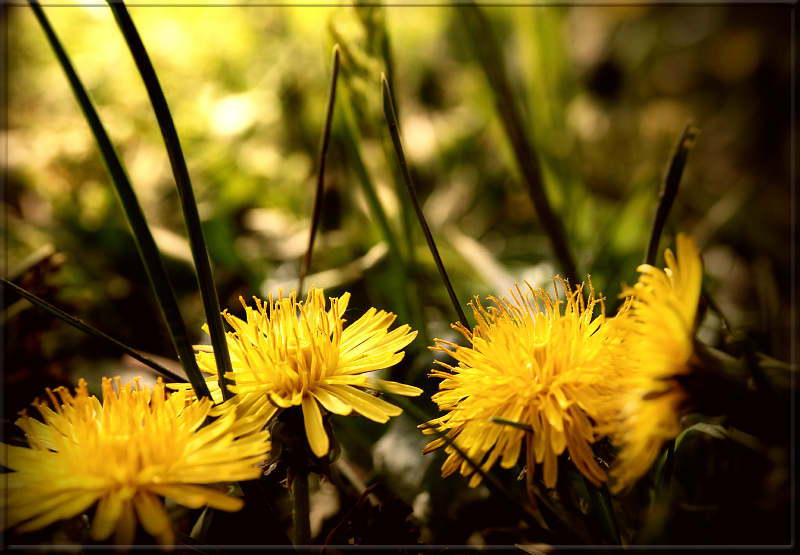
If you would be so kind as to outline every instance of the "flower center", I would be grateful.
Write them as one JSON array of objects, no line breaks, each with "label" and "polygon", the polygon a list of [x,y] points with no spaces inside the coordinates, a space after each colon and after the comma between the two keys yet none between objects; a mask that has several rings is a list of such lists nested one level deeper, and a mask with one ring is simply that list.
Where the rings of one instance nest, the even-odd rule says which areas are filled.
[{"label": "flower center", "polygon": [[314,359],[314,351],[312,342],[305,338],[301,338],[299,346],[296,340],[293,339],[288,342],[288,359],[287,361],[292,368],[299,373],[304,371],[308,372],[312,368]]}]

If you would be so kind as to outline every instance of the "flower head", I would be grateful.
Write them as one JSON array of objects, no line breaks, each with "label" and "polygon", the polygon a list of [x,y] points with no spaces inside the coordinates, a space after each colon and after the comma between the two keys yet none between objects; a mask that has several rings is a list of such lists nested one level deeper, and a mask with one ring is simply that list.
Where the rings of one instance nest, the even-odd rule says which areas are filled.
[{"label": "flower head", "polygon": [[[228,388],[237,395],[228,403],[223,403],[219,410],[225,410],[235,404],[237,413],[266,415],[269,419],[280,409],[301,405],[306,433],[312,452],[319,457],[326,455],[330,447],[329,438],[324,429],[320,405],[331,413],[345,415],[354,410],[369,419],[383,423],[402,412],[399,408],[360,389],[369,388],[401,395],[413,396],[422,393],[419,388],[363,375],[368,372],[393,366],[403,358],[402,350],[418,335],[405,324],[389,333],[388,329],[397,317],[393,314],[371,308],[352,324],[345,328],[343,317],[350,297],[349,293],[331,300],[331,307],[327,310],[324,291],[312,288],[305,302],[297,301],[294,290],[290,297],[269,298],[268,304],[256,298],[256,310],[240,299],[246,311],[246,322],[225,312],[225,317],[234,330],[227,337],[233,370],[227,377],[236,383]],[[213,353],[198,353],[197,357],[200,369],[213,374],[218,373]]]},{"label": "flower head", "polygon": [[[482,462],[481,469],[487,472],[499,458],[502,467],[510,468],[518,461],[524,439],[527,443],[528,475],[533,476],[534,464],[543,464],[544,484],[554,488],[557,481],[557,459],[566,449],[579,470],[595,484],[605,480],[605,474],[595,461],[590,445],[597,439],[594,422],[603,417],[598,399],[611,394],[615,381],[609,378],[613,371],[606,353],[606,324],[601,301],[596,299],[591,284],[588,304],[584,303],[581,285],[571,292],[567,283],[559,281],[567,299],[560,301],[554,280],[555,300],[543,289],[511,290],[512,300],[489,297],[496,305],[485,309],[477,298],[472,306],[477,325],[473,333],[459,325],[454,325],[472,344],[468,348],[437,339],[435,350],[446,352],[459,362],[456,367],[437,361],[447,371],[435,370],[430,376],[444,378],[433,399],[447,414],[428,423],[424,433],[448,430],[447,436],[474,461]],[[441,471],[446,477],[459,469],[465,476],[473,473],[473,467],[450,444],[444,449],[450,454]],[[529,426],[532,432],[493,422],[495,417]],[[446,444],[446,438],[438,438],[424,449],[429,452]],[[474,473],[469,484],[475,487],[481,480],[481,475]],[[592,317],[597,304],[601,305],[600,316]]]},{"label": "flower head", "polygon": [[609,433],[621,450],[610,474],[618,479],[614,487],[618,491],[631,484],[647,472],[665,441],[675,438],[681,432],[680,419],[688,395],[676,378],[689,373],[694,346],[695,324],[702,280],[702,264],[694,239],[680,233],[677,237],[677,258],[668,248],[664,255],[667,267],[664,271],[649,265],[641,265],[637,269],[641,274],[637,283],[631,288],[627,288],[621,293],[627,297],[628,310],[614,318],[614,326],[620,340],[615,357],[625,376],[625,393],[618,401],[619,413]]},{"label": "flower head", "polygon": [[2,464],[13,472],[3,474],[3,503],[7,512],[7,525],[23,532],[40,529],[56,521],[79,515],[97,503],[91,530],[91,538],[101,541],[114,534],[117,544],[131,544],[135,538],[137,518],[147,532],[163,545],[174,544],[174,532],[160,497],[168,497],[190,508],[208,506],[227,511],[240,510],[244,501],[213,488],[197,485],[256,478],[262,472],[257,466],[269,449],[268,432],[260,432],[265,422],[263,418],[236,419],[234,414],[227,415],[200,429],[212,406],[207,398],[187,404],[183,391],[167,396],[161,380],[154,388],[141,387],[137,379],[123,387],[116,378],[117,392],[112,388],[112,380],[103,378],[103,403],[89,395],[86,382],[81,379],[74,395],[66,388],[46,389],[53,408],[37,399],[34,404],[41,414],[42,421],[29,417],[24,410],[16,424],[24,431],[30,447],[4,446]]}]

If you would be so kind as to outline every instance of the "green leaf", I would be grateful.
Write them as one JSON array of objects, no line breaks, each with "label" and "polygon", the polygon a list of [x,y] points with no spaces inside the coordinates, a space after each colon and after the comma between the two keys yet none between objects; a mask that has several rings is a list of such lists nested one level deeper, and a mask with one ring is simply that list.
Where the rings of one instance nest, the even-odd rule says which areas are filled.
[{"label": "green leaf", "polygon": [[586,480],[582,474],[570,464],[567,473],[573,492],[581,505],[579,509],[595,523],[597,529],[601,530],[606,541],[613,544],[621,544],[609,491],[607,486],[604,482],[599,487]]},{"label": "green leaf", "polygon": [[599,487],[587,482],[586,485],[588,489],[592,508],[598,521],[608,540],[618,545],[622,543],[617,529],[612,503],[606,482],[602,483]]},{"label": "green leaf", "polygon": [[48,40],[66,75],[71,87],[92,131],[128,222],[159,306],[167,325],[174,346],[178,354],[181,363],[198,397],[211,397],[203,376],[197,365],[191,343],[170,282],[158,250],[134,191],[123,166],[96,111],[59,40],[55,34],[40,5],[34,0],[28,0]]},{"label": "green leaf", "polygon": [[698,422],[698,423],[683,431],[677,438],[675,444],[676,451],[679,448],[682,442],[693,437],[698,433],[703,433],[720,440],[728,440],[730,436],[727,430],[722,426],[717,424],[713,425],[705,422]]},{"label": "green leaf", "polygon": [[668,449],[664,449],[663,454],[659,457],[659,461],[655,471],[654,484],[655,488],[651,504],[651,510],[658,506],[668,504],[671,490],[669,481],[667,479],[667,469],[673,464],[668,461],[669,457],[674,457],[674,453],[671,455]]},{"label": "green leaf", "polygon": [[[716,479],[714,461],[728,451],[726,447],[732,444],[729,434],[723,426],[702,422],[698,423],[683,431],[675,440],[673,471],[669,486],[656,481],[656,492],[664,491],[669,487],[669,497],[665,499],[663,493],[659,496],[658,503],[672,502],[676,499],[688,503],[703,504],[717,485],[713,483]],[[669,467],[668,455],[664,466]]]}]

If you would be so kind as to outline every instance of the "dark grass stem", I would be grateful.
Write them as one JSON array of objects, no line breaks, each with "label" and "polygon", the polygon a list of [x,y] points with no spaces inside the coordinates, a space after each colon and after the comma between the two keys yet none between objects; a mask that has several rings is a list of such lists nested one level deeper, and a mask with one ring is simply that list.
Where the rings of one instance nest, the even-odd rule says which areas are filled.
[{"label": "dark grass stem", "polygon": [[134,191],[123,166],[93,105],[86,91],[38,2],[28,0],[50,44],[66,75],[71,87],[92,131],[133,235],[138,250],[181,363],[197,396],[211,398],[208,388],[197,364],[185,325],[182,319],[176,298],[158,250]]},{"label": "dark grass stem", "polygon": [[590,482],[584,479],[590,497],[591,505],[595,512],[595,517],[611,542],[617,545],[621,545],[621,540],[617,526],[611,496],[607,485],[604,481],[600,486],[595,486]]},{"label": "dark grass stem", "polygon": [[[360,148],[361,141],[350,100],[340,98],[346,95],[340,95],[339,112],[342,123],[342,135],[344,144],[347,150],[348,158],[353,164],[356,176],[371,212],[375,217],[389,248],[390,260],[399,275],[399,283],[414,284],[406,278],[413,268],[411,264],[407,265],[394,232],[377,194],[369,173],[364,163]],[[430,343],[424,318],[423,306],[419,295],[410,294],[399,297],[401,301],[408,310],[419,331],[424,344]]]},{"label": "dark grass stem", "polygon": [[645,256],[644,264],[654,265],[656,261],[661,234],[677,194],[688,155],[694,144],[698,131],[692,124],[692,120],[688,119],[685,124],[673,147],[669,163],[660,188],[656,213]]},{"label": "dark grass stem", "polygon": [[[411,200],[402,191],[401,181],[405,178],[398,176],[394,167],[392,167],[392,173],[395,179],[401,211],[401,221],[403,233],[408,247],[408,256],[406,264],[409,272],[413,278],[409,283],[409,292],[411,296],[418,295],[417,285],[418,267],[414,247],[413,218]],[[385,17],[381,17],[380,22],[380,52],[384,63],[385,73],[391,99],[396,98],[394,87],[394,65],[389,38],[385,23]],[[383,134],[381,140],[387,160],[391,160],[394,147],[392,138],[389,142]],[[399,121],[400,107],[393,104],[395,119]],[[385,16],[386,10],[382,9]]]},{"label": "dark grass stem", "polygon": [[[655,265],[661,236],[667,219],[677,194],[689,151],[693,147],[698,130],[692,124],[692,120],[688,119],[685,123],[673,147],[669,163],[660,188],[657,209],[644,260],[645,264]],[[667,445],[666,462],[664,472],[664,483],[666,488],[670,489],[674,461],[675,439],[672,439]]]},{"label": "dark grass stem", "polygon": [[339,69],[340,51],[339,45],[335,43],[333,50],[331,74],[329,86],[325,122],[320,141],[318,160],[317,183],[308,246],[302,261],[298,283],[298,292],[304,291],[303,283],[309,269],[316,234],[321,218],[324,193],[324,171],[335,106],[337,81]]},{"label": "dark grass stem", "polygon": [[389,85],[386,77],[383,73],[381,77],[382,88],[383,107],[396,155],[407,191],[427,242],[438,269],[460,321],[465,328],[471,329],[463,310],[459,303],[447,274],[422,210],[419,204],[405,157],[401,141]]},{"label": "dark grass stem", "polygon": [[142,78],[152,105],[165,143],[179,195],[203,304],[205,310],[219,378],[219,383],[224,401],[233,397],[227,386],[232,383],[226,376],[233,372],[213,273],[194,194],[188,170],[174,123],[165,97],[150,59],[132,20],[122,0],[108,2]]},{"label": "dark grass stem", "polygon": [[594,542],[582,524],[581,518],[576,515],[574,511],[570,511],[564,504],[553,498],[549,490],[535,480],[531,480],[530,484],[534,494],[552,514],[556,516],[560,522],[567,526],[572,532],[577,537],[587,545],[592,545]]},{"label": "dark grass stem", "polygon": [[544,188],[544,182],[537,152],[525,132],[522,114],[514,95],[508,78],[503,69],[502,52],[482,11],[475,4],[462,6],[458,11],[462,16],[472,36],[480,61],[493,92],[497,109],[514,153],[519,168],[528,186],[529,194],[540,221],[548,235],[555,255],[564,274],[570,283],[579,283],[576,266],[567,244],[563,227],[553,211]]},{"label": "dark grass stem", "polygon": [[671,499],[671,481],[673,474],[675,456],[676,438],[674,438],[668,442],[666,449],[666,456],[663,479],[663,490],[666,495],[667,500]]},{"label": "dark grass stem", "polygon": [[4,286],[8,288],[35,305],[43,309],[78,329],[96,337],[112,345],[121,351],[156,371],[173,382],[184,383],[188,380],[175,374],[157,362],[144,355],[79,319],[61,310],[13,283],[1,278]]},{"label": "dark grass stem", "polygon": [[[407,269],[406,273],[411,275],[412,279],[406,281],[406,294],[408,298],[416,300],[408,304],[412,312],[411,316],[419,323],[417,327],[421,332],[421,337],[426,344],[430,343],[427,330],[427,323],[420,295],[420,279],[422,275],[419,270],[414,247],[413,217],[409,199],[406,195],[402,194],[400,182],[395,169],[391,168],[400,201],[402,230],[408,247],[408,256],[405,264]],[[381,8],[383,12],[383,16],[379,18],[380,51],[383,61],[391,98],[395,98],[394,83],[394,63],[385,16],[387,12],[385,8]],[[388,162],[391,158],[390,150],[394,150],[388,143],[385,134],[381,134],[381,141]],[[399,106],[394,106],[396,120],[399,119]]]},{"label": "dark grass stem", "polygon": [[497,417],[490,417],[489,420],[494,423],[511,427],[525,431],[530,433],[534,433],[534,429],[529,425],[521,422],[513,421]]}]

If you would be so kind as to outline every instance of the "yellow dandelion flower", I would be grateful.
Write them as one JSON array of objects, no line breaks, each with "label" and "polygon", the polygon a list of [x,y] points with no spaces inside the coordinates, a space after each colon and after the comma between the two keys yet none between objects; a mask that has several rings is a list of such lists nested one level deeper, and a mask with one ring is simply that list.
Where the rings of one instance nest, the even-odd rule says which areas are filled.
[{"label": "yellow dandelion flower", "polygon": [[[596,485],[607,477],[595,460],[590,445],[598,439],[594,422],[603,417],[598,399],[611,394],[616,383],[608,377],[614,372],[606,352],[607,334],[602,299],[596,299],[591,284],[588,303],[584,303],[581,285],[571,291],[567,283],[559,279],[566,298],[563,302],[558,297],[558,287],[554,280],[555,300],[542,288],[534,290],[528,283],[528,292],[523,294],[519,287],[510,291],[513,300],[490,298],[496,305],[485,309],[477,298],[472,306],[477,325],[473,333],[458,324],[453,326],[469,340],[471,347],[463,347],[438,339],[434,350],[445,352],[458,361],[457,367],[436,361],[448,371],[435,370],[430,376],[444,378],[433,399],[447,414],[428,423],[425,433],[449,430],[447,435],[475,462],[482,462],[481,469],[487,472],[499,458],[501,467],[511,468],[517,461],[525,441],[529,476],[533,475],[535,464],[543,464],[544,484],[551,489],[557,484],[557,457],[567,450],[577,469]],[[450,454],[441,470],[445,477],[460,469],[462,475],[472,475],[470,483],[474,488],[482,479],[453,447],[448,445],[445,449]],[[493,417],[517,422],[530,426],[532,432],[492,422]],[[424,448],[426,453],[445,445],[445,438],[439,438]],[[601,313],[593,319],[593,312],[599,303]]]},{"label": "yellow dandelion flower", "polygon": [[[404,355],[402,351],[417,335],[407,324],[389,332],[396,315],[371,308],[352,324],[345,328],[343,317],[350,297],[349,293],[331,300],[330,309],[326,310],[324,291],[312,287],[305,302],[297,302],[295,291],[286,299],[281,293],[276,301],[271,295],[267,304],[256,298],[256,310],[240,299],[246,311],[246,322],[226,312],[222,313],[235,331],[227,335],[233,370],[227,377],[236,383],[229,387],[236,397],[214,410],[225,411],[235,405],[238,414],[260,414],[270,418],[280,410],[301,405],[306,433],[312,452],[320,458],[329,452],[329,438],[324,429],[320,405],[330,413],[347,415],[353,410],[374,421],[384,423],[391,417],[401,414],[401,409],[360,389],[367,388],[413,397],[421,393],[420,388],[362,375],[368,372],[390,367],[401,361]],[[202,352],[196,356],[202,371],[217,374],[213,353]]]},{"label": "yellow dandelion flower", "polygon": [[137,379],[123,387],[116,377],[117,391],[112,388],[112,380],[103,378],[103,403],[89,395],[86,382],[81,379],[74,395],[66,388],[46,389],[53,408],[37,399],[34,404],[44,420],[31,419],[24,410],[17,424],[25,433],[30,448],[3,445],[2,465],[12,471],[2,475],[2,503],[7,515],[6,525],[21,533],[43,528],[59,520],[80,515],[97,503],[90,534],[94,540],[102,541],[114,534],[115,543],[129,546],[135,539],[137,522],[163,546],[174,544],[174,532],[160,497],[168,497],[190,508],[208,506],[227,511],[238,511],[243,505],[243,500],[200,485],[229,481],[255,479],[262,471],[257,465],[269,450],[268,432],[260,430],[266,425],[263,418],[236,419],[232,413],[200,428],[212,407],[209,399],[186,404],[184,392],[176,392],[167,397],[163,382],[152,388],[141,388]]},{"label": "yellow dandelion flower", "polygon": [[677,237],[677,257],[668,249],[664,253],[667,269],[661,270],[649,265],[641,265],[637,269],[641,274],[637,283],[631,288],[626,288],[622,294],[628,297],[629,309],[615,318],[614,325],[621,339],[616,357],[626,376],[625,394],[618,400],[619,412],[617,420],[609,434],[621,450],[610,474],[617,479],[614,489],[620,491],[644,475],[652,465],[665,441],[675,438],[681,432],[680,419],[687,395],[676,377],[688,374],[694,347],[695,323],[702,282],[702,263],[694,239],[680,233]]}]

